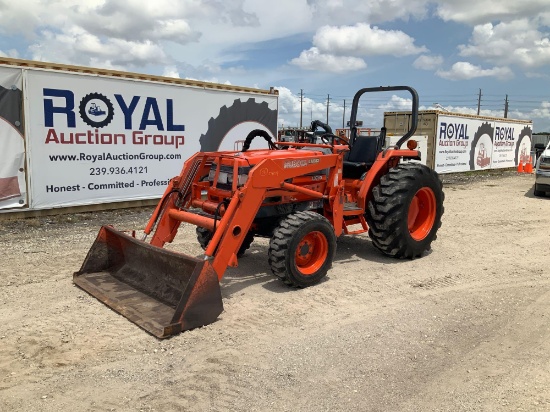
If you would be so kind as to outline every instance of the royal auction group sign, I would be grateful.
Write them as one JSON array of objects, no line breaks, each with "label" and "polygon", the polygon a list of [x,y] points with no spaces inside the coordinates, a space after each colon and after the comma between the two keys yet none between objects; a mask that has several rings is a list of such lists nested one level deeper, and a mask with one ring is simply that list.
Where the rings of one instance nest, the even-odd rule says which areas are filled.
[{"label": "royal auction group sign", "polygon": [[528,162],[531,149],[531,137],[532,131],[529,124],[512,121],[484,119],[442,115],[438,117],[436,140],[435,170],[441,173],[500,168],[509,168],[517,166],[520,161],[524,163]]},{"label": "royal auction group sign", "polygon": [[226,90],[210,90],[202,88],[153,83],[50,71],[28,71],[25,77],[25,104],[30,193],[30,207],[44,208],[152,198],[161,195],[170,179],[179,174],[186,159],[196,152],[223,149],[233,149],[237,141],[244,138],[250,130],[261,128],[276,136],[277,99],[275,95],[244,93]]}]

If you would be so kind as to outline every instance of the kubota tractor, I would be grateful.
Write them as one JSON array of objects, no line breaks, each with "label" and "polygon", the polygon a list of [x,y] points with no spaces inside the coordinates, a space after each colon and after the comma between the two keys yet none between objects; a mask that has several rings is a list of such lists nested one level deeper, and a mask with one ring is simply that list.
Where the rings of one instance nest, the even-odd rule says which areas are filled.
[{"label": "kubota tractor", "polygon": [[[152,334],[161,338],[214,322],[223,309],[219,282],[228,266],[234,267],[256,237],[269,237],[267,260],[273,274],[288,285],[301,288],[316,284],[326,275],[336,254],[336,241],[339,236],[368,232],[374,246],[385,254],[397,258],[413,258],[421,256],[430,246],[441,223],[444,196],[441,182],[436,172],[419,163],[406,161],[421,158],[412,140],[408,142],[409,150],[399,148],[415,132],[417,124],[418,98],[416,91],[408,86],[361,88],[353,99],[350,124],[355,126],[360,96],[368,92],[409,91],[412,97],[411,127],[393,148],[382,150],[386,136],[384,127],[379,136],[361,136],[353,126],[349,141],[331,133],[330,128],[321,122],[314,122],[313,128],[323,127],[322,144],[287,142],[273,142],[269,134],[261,130],[252,131],[246,138],[240,151],[198,152],[185,162],[181,174],[171,180],[144,231],[146,236],[141,240],[107,226],[102,227],[80,270],[73,275],[76,284]],[[164,245],[174,239],[181,223],[195,225],[199,243],[205,250],[203,258],[195,258],[164,249]],[[269,149],[249,150],[252,140],[259,137],[267,140]]]}]

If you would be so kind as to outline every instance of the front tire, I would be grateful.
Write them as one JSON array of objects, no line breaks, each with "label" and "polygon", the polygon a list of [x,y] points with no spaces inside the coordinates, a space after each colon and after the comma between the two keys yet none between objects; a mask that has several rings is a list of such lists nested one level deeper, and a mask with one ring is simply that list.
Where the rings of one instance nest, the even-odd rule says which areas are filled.
[{"label": "front tire", "polygon": [[420,256],[431,247],[431,243],[435,240],[437,231],[441,225],[441,218],[444,211],[443,203],[444,199],[441,180],[436,172],[423,165],[416,163],[403,163],[392,169],[382,177],[379,184],[372,190],[372,197],[368,204],[366,217],[369,228],[369,234],[374,246],[385,254],[397,258],[408,258],[412,259]]},{"label": "front tire", "polygon": [[271,239],[268,253],[270,266],[274,275],[290,286],[302,288],[316,284],[326,275],[332,264],[336,249],[336,237],[333,226],[325,217],[315,212],[306,211],[291,214],[286,217],[275,230]]}]

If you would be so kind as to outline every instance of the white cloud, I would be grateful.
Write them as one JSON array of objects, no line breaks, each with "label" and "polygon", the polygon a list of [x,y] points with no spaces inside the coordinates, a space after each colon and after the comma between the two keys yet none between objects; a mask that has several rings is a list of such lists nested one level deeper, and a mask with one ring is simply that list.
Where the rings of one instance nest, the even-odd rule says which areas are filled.
[{"label": "white cloud", "polygon": [[541,104],[539,108],[533,110],[531,114],[533,118],[542,118],[546,119],[550,118],[550,101],[542,101]]},{"label": "white cloud", "polygon": [[209,24],[226,24],[232,27],[239,26],[258,26],[258,19],[243,10],[243,0],[184,0],[176,2],[169,0],[157,0],[153,2],[142,0],[107,0],[102,4],[87,10],[82,10],[83,6],[79,6],[74,14],[73,23],[94,34],[120,38],[133,41],[148,40],[168,40],[181,44],[185,44],[196,41],[200,38],[203,27]]},{"label": "white cloud", "polygon": [[170,65],[172,66],[166,66],[164,69],[162,76],[176,78],[180,78],[179,72],[176,66],[174,65]]},{"label": "white cloud", "polygon": [[507,67],[495,67],[491,69],[483,69],[480,67],[467,62],[458,62],[453,65],[449,71],[439,70],[435,73],[440,77],[450,80],[468,80],[481,77],[495,77],[504,80],[513,77],[513,72]]},{"label": "white cloud", "polygon": [[354,26],[335,27],[331,26],[325,26],[319,29],[313,39],[314,46],[307,50],[302,51],[299,57],[292,59],[290,63],[307,70],[311,70],[338,73],[361,70],[367,68],[367,63],[360,57],[376,55],[393,55],[398,57],[427,51],[426,47],[418,47],[414,45],[414,39],[400,31],[387,31],[364,24],[358,24]]},{"label": "white cloud", "polygon": [[423,70],[434,70],[438,68],[443,64],[444,60],[442,56],[438,55],[431,56],[427,55],[420,55],[413,63],[413,67]]},{"label": "white cloud", "polygon": [[404,98],[396,95],[392,95],[390,100],[379,106],[378,108],[384,111],[396,111],[411,110],[412,104],[412,100],[409,98]]},{"label": "white cloud", "polygon": [[[129,70],[162,72],[165,66],[176,66],[173,74],[203,78],[231,79],[235,82],[258,82],[261,76],[253,78],[252,69],[263,62],[249,57],[262,48],[269,54],[270,68],[262,67],[264,80],[268,72],[275,80],[295,78],[284,63],[291,59],[291,66],[340,74],[362,70],[371,65],[368,56],[419,56],[413,64],[418,69],[437,70],[449,56],[432,56],[427,52],[432,43],[415,44],[415,38],[394,24],[391,31],[380,25],[390,21],[410,21],[409,27],[417,26],[418,20],[426,19],[425,29],[429,30],[432,15],[437,15],[444,19],[474,26],[471,41],[461,40],[461,60],[470,61],[483,67],[505,67],[500,71],[494,69],[482,70],[482,75],[506,77],[510,73],[506,67],[522,67],[530,73],[542,72],[550,62],[550,42],[546,26],[550,25],[549,0],[349,0],[278,0],[276,7],[265,2],[246,0],[118,0],[16,0],[0,0],[0,35],[4,35],[3,53],[13,57],[14,52],[6,49],[11,41],[19,47],[15,57],[30,58],[66,63]],[[440,76],[461,77],[452,71],[440,71]]]},{"label": "white cloud", "polygon": [[548,0],[463,0],[459,1],[455,0],[438,0],[436,12],[444,21],[453,21],[470,24],[477,24],[492,21],[505,21],[516,20],[523,17],[527,18],[531,18],[538,15],[542,17],[548,14]]},{"label": "white cloud", "polygon": [[414,45],[414,39],[401,31],[391,30],[382,30],[375,26],[373,27],[367,24],[360,23],[353,26],[344,26],[340,27],[328,26],[321,27],[314,36],[313,40],[313,44],[324,53],[353,56],[392,55],[396,57],[422,53],[428,50],[424,47],[418,47]]},{"label": "white cloud", "polygon": [[316,21],[321,21],[322,23],[341,24],[348,24],[358,22],[379,23],[401,19],[402,20],[407,20],[411,18],[423,18],[427,12],[428,0],[394,0],[390,1],[384,0],[307,0],[307,4],[311,7]]},{"label": "white cloud", "polygon": [[302,51],[299,57],[293,59],[289,62],[306,70],[313,70],[337,73],[342,73],[364,69],[368,66],[363,59],[350,56],[338,56],[331,54],[325,54],[319,51],[318,47],[313,47],[308,50]]},{"label": "white cloud", "polygon": [[103,0],[91,0],[83,3],[79,0],[61,0],[56,2],[52,2],[44,0],[20,0],[16,1],[0,0],[0,33],[15,34],[22,34],[29,39],[36,38],[36,30],[42,28],[48,27],[55,28],[62,31],[64,26],[69,23],[77,17],[79,12],[86,17],[90,11],[102,4]]},{"label": "white cloud", "polygon": [[43,31],[41,41],[31,46],[32,58],[36,60],[62,62],[69,62],[77,64],[116,69],[123,69],[127,66],[142,66],[151,63],[161,63],[169,61],[162,49],[157,45],[149,41],[134,42],[113,38],[103,40],[77,27],[73,27],[65,33],[59,34],[48,31]]},{"label": "white cloud", "polygon": [[[307,127],[313,119],[314,120],[319,119],[326,122],[326,103],[316,102],[306,96],[302,98],[302,104],[300,104],[300,96],[292,93],[288,88],[281,86],[275,87],[279,92],[278,105],[279,103],[279,125],[282,126],[295,127],[300,126],[300,112],[302,116],[302,126]],[[333,107],[330,113],[336,113],[338,109],[337,107]]]},{"label": "white cloud", "polygon": [[500,64],[515,64],[525,68],[539,67],[550,63],[550,38],[538,31],[532,21],[523,19],[505,23],[495,25],[488,23],[474,27],[471,40],[469,45],[459,45],[460,56],[471,57],[479,57],[487,61]]},{"label": "white cloud", "polygon": [[246,11],[245,0],[183,0],[176,2],[172,0],[92,0],[84,2],[77,0],[61,0],[54,2],[42,0],[19,0],[15,2],[0,0],[0,32],[12,36],[22,34],[30,41],[29,50],[33,58],[66,63],[112,67],[123,68],[127,65],[136,66],[154,65],[167,62],[166,41],[184,45],[198,41],[203,30],[214,29],[219,40],[221,32],[228,33],[243,28],[259,28],[259,19],[255,12]]},{"label": "white cloud", "polygon": [[192,29],[187,21],[180,19],[160,19],[158,20],[148,19],[146,15],[139,18],[129,15],[121,15],[120,17],[116,16],[109,16],[109,18],[102,18],[98,16],[98,19],[82,18],[79,19],[80,26],[91,33],[100,36],[108,36],[133,41],[156,40],[169,40],[181,44],[185,44],[193,41],[197,41],[200,37],[200,33]]}]

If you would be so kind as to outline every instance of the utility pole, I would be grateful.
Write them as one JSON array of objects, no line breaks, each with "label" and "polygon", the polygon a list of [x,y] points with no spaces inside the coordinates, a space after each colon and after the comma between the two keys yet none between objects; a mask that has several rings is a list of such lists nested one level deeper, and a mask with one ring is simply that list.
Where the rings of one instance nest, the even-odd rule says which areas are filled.
[{"label": "utility pole", "polygon": [[504,114],[504,118],[507,118],[508,116],[508,106],[509,102],[508,101],[508,95],[506,95],[505,102]]},{"label": "utility pole", "polygon": [[329,110],[330,100],[330,96],[328,93],[327,98],[327,106],[326,121],[327,126],[329,123]]},{"label": "utility pole", "polygon": [[302,128],[302,124],[303,108],[303,89],[301,89],[300,94],[300,128]]},{"label": "utility pole", "polygon": [[342,128],[345,128],[345,117],[346,105],[346,101],[344,98],[343,114],[342,124]]},{"label": "utility pole", "polygon": [[478,101],[477,110],[477,115],[481,114],[480,113],[481,99],[482,94],[481,93],[481,89],[479,89]]}]

